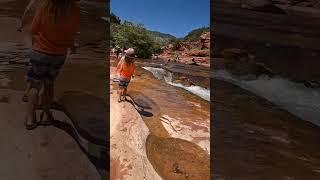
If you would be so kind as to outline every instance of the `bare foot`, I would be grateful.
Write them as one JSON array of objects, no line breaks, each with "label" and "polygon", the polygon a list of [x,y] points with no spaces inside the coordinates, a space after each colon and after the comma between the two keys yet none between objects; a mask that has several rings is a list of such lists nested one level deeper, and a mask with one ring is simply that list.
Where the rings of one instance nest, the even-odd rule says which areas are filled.
[{"label": "bare foot", "polygon": [[31,130],[36,128],[38,125],[36,121],[36,117],[34,113],[33,115],[27,115],[25,118],[25,123],[24,123],[27,130]]},{"label": "bare foot", "polygon": [[40,116],[40,120],[39,124],[44,125],[51,125],[53,123],[54,119],[52,114],[49,110],[49,112],[42,111]]}]

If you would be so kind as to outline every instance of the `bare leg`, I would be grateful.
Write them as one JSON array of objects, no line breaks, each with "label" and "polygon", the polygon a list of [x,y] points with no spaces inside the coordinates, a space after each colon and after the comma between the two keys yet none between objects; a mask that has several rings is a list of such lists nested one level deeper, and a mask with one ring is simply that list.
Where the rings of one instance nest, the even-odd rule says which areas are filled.
[{"label": "bare leg", "polygon": [[31,88],[31,84],[28,80],[27,82],[27,86],[26,89],[24,93],[26,96],[28,94]]},{"label": "bare leg", "polygon": [[121,92],[121,96],[120,97],[122,102],[123,99],[122,98],[124,94],[124,88],[122,88]]},{"label": "bare leg", "polygon": [[123,93],[123,98],[126,102],[127,99],[126,97],[127,95],[127,88],[124,88]]},{"label": "bare leg", "polygon": [[36,117],[35,110],[35,105],[37,104],[38,100],[38,90],[35,88],[31,88],[29,92],[27,107],[27,110],[25,118],[26,118],[25,124],[27,128],[28,129],[32,129],[36,127],[36,123],[35,121]]},{"label": "bare leg", "polygon": [[50,90],[49,93],[50,97],[49,95],[51,104],[54,102],[54,82],[53,80],[50,84],[49,89]]},{"label": "bare leg", "polygon": [[38,105],[43,105],[44,103],[45,98],[45,94],[44,89],[45,91],[44,87],[45,89],[44,84],[46,82],[42,81],[41,83],[39,92],[38,97]]},{"label": "bare leg", "polygon": [[25,90],[24,94],[22,98],[22,101],[27,102],[28,100],[28,94],[31,88],[31,84],[30,81],[27,81],[27,86]]},{"label": "bare leg", "polygon": [[126,97],[127,93],[127,88],[124,88],[123,91],[123,96]]},{"label": "bare leg", "polygon": [[35,110],[35,106],[37,102],[38,94],[38,90],[36,88],[32,88],[31,90],[30,88],[29,96],[28,100],[29,100],[27,107],[27,115],[28,121],[29,123],[32,119],[33,121],[33,118]]},{"label": "bare leg", "polygon": [[53,101],[53,81],[49,80],[46,80],[44,84],[44,105],[43,103],[44,111],[45,112],[47,121],[48,121],[52,120],[52,116],[50,110],[51,105]]},{"label": "bare leg", "polygon": [[118,98],[118,102],[121,102],[122,88],[120,86],[118,90],[119,94],[118,92],[119,95]]},{"label": "bare leg", "polygon": [[44,80],[42,84],[43,84],[42,89],[43,89],[43,93],[40,94],[42,100],[42,104],[43,110],[40,117],[41,119],[40,123],[42,124],[40,125],[51,125],[53,118],[53,117],[50,111],[51,106],[52,102],[53,90],[52,91],[53,86],[53,82],[48,80]]}]

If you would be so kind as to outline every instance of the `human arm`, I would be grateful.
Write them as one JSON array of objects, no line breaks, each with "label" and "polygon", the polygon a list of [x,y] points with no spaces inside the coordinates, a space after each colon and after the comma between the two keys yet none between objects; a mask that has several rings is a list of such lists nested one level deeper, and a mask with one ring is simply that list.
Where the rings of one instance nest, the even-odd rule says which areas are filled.
[{"label": "human arm", "polygon": [[40,30],[41,14],[41,10],[39,9],[37,9],[33,18],[31,26],[31,34],[32,36],[37,34]]},{"label": "human arm", "polygon": [[135,76],[136,70],[136,65],[134,64],[132,65],[134,66],[133,71],[132,78],[136,77]]},{"label": "human arm", "polygon": [[116,69],[116,73],[120,70],[122,62],[124,61],[124,57],[122,57],[118,63]]},{"label": "human arm", "polygon": [[20,24],[18,28],[18,31],[20,31],[20,33],[26,24],[26,16],[30,11],[37,1],[38,0],[30,0],[27,6],[24,11],[23,15],[22,15]]},{"label": "human arm", "polygon": [[123,63],[119,64],[116,70],[116,77],[120,77],[121,72],[123,69],[123,64],[121,64]]},{"label": "human arm", "polygon": [[118,74],[121,68],[121,62],[119,62],[116,68],[116,72],[115,70],[116,76]]}]

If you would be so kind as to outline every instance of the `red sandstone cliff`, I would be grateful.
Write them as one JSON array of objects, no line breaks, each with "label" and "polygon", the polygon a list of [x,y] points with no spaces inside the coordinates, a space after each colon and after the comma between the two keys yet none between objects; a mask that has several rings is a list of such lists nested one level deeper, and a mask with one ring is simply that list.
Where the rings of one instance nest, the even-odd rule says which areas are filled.
[{"label": "red sandstone cliff", "polygon": [[184,40],[175,44],[170,44],[162,48],[162,52],[158,57],[166,61],[170,60],[171,61],[175,61],[186,64],[194,64],[194,62],[199,65],[206,66],[210,66],[210,32],[204,32],[199,38],[198,40],[194,41],[188,40]]}]

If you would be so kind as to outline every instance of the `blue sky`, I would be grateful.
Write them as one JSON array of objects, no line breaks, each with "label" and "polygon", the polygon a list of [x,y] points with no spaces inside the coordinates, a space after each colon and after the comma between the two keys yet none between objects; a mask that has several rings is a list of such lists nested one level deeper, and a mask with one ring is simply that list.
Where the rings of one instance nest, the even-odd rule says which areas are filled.
[{"label": "blue sky", "polygon": [[126,20],[137,23],[142,23],[147,29],[161,32],[166,33],[173,35],[177,37],[184,37],[189,32],[194,29],[202,27],[208,26],[210,22],[210,0],[111,0],[110,11],[114,13],[122,19],[120,20]]}]

